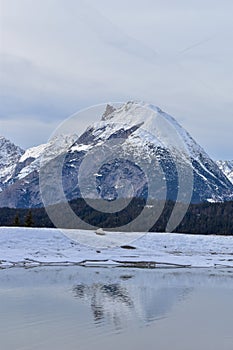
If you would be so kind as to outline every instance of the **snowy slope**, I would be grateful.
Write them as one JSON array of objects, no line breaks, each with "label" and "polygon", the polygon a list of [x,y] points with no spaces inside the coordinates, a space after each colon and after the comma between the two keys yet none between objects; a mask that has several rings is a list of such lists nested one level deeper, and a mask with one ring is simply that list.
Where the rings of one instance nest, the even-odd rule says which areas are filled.
[{"label": "snowy slope", "polygon": [[41,160],[45,163],[49,161],[67,150],[77,139],[77,135],[59,135],[52,138],[48,143],[40,145],[36,147],[32,147],[25,152],[19,160],[15,175],[14,174],[15,180],[20,180],[24,178],[28,175],[35,171],[39,171]]},{"label": "snowy slope", "polygon": [[216,162],[219,167],[221,170],[231,182],[233,185],[233,161],[223,161],[221,160]]},{"label": "snowy slope", "polygon": [[2,191],[5,186],[5,185],[10,179],[16,167],[16,165],[20,158],[24,153],[24,150],[23,150],[19,147],[15,145],[4,137],[0,136],[0,191]]}]

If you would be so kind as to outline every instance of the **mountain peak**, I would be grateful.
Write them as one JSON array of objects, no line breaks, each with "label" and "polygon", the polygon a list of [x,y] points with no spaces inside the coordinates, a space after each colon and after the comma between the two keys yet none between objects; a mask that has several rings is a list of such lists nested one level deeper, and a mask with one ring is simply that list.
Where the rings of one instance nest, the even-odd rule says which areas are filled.
[{"label": "mountain peak", "polygon": [[111,118],[112,113],[116,111],[116,108],[109,104],[107,104],[105,111],[102,116],[101,120],[103,121],[107,120]]},{"label": "mountain peak", "polygon": [[18,146],[17,146],[9,140],[2,136],[0,136],[0,171],[1,169],[0,176],[0,192],[5,186],[5,184],[9,179],[12,175],[17,164],[17,163],[22,155],[23,155],[25,151]]},{"label": "mountain peak", "polygon": [[[119,128],[131,128],[137,125],[143,126],[133,135],[143,134],[143,138],[146,138],[157,144],[164,144],[169,147],[174,146],[174,138],[176,138],[177,142],[183,143],[184,147],[193,158],[197,158],[200,153],[204,153],[204,150],[198,145],[184,128],[170,115],[163,111],[160,107],[141,101],[129,101],[123,104],[113,105],[107,105],[103,116],[100,122],[95,123],[95,128],[101,130],[104,125],[105,127],[111,123],[116,133]],[[110,129],[106,127],[106,131],[103,135],[104,139],[108,136]]]},{"label": "mountain peak", "polygon": [[154,105],[146,103],[145,101],[137,101],[131,100],[123,104],[116,104],[115,106],[111,104],[107,104],[104,112],[102,116],[101,121],[106,121],[111,119],[117,115],[121,113],[133,112],[138,111],[139,108],[144,108],[145,110],[147,109],[160,114],[164,113],[160,108]]}]

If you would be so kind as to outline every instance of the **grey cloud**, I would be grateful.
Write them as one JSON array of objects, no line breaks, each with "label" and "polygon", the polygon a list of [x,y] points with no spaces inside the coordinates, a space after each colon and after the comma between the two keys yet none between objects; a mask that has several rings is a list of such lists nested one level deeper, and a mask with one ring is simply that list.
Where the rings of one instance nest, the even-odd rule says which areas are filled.
[{"label": "grey cloud", "polygon": [[[158,105],[169,113],[174,115],[207,150],[213,157],[229,157],[233,144],[229,130],[232,130],[232,111],[233,99],[232,95],[233,49],[231,45],[233,28],[231,16],[233,5],[231,1],[190,1],[178,0],[165,2],[161,0],[129,1],[114,2],[103,0],[96,1],[52,0],[47,1],[13,0],[2,0],[3,8],[1,22],[3,42],[0,48],[1,91],[0,118],[9,129],[13,128],[12,119],[17,122],[34,121],[34,125],[30,122],[30,132],[36,135],[36,124],[40,123],[40,137],[37,137],[38,142],[46,141],[47,133],[46,124],[50,128],[79,109],[94,104],[109,101],[121,101],[131,99],[143,99]],[[220,152],[213,139],[217,134],[222,143]],[[25,142],[25,136],[22,130],[21,143]],[[80,131],[86,124],[80,120]]]}]

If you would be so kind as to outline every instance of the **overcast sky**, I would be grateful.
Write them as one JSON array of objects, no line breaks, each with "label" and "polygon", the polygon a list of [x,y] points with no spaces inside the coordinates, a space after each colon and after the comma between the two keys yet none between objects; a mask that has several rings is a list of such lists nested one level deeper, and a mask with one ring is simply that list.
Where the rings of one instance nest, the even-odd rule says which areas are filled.
[{"label": "overcast sky", "polygon": [[[1,32],[0,51],[0,133],[24,148],[47,141],[54,129],[66,118],[81,108],[108,101],[144,100],[153,103],[174,116],[206,150],[214,158],[233,159],[233,44],[233,0],[117,0],[0,0],[0,28]],[[87,126],[89,120],[80,120],[78,134]]]}]

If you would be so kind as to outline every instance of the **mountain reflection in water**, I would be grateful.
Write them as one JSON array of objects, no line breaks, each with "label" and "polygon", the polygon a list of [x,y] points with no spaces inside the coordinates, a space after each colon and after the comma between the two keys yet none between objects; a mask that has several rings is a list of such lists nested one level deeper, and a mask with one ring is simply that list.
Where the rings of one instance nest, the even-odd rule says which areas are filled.
[{"label": "mountain reflection in water", "polygon": [[192,288],[184,287],[162,287],[157,283],[146,285],[135,285],[134,276],[127,277],[123,275],[116,278],[118,283],[112,283],[106,284],[102,283],[82,284],[75,285],[72,290],[74,297],[82,301],[91,308],[94,321],[97,325],[106,324],[112,324],[118,332],[125,327],[136,318],[139,322],[145,325],[148,325],[155,320],[163,318],[169,313],[174,305],[182,300],[191,292]]}]

